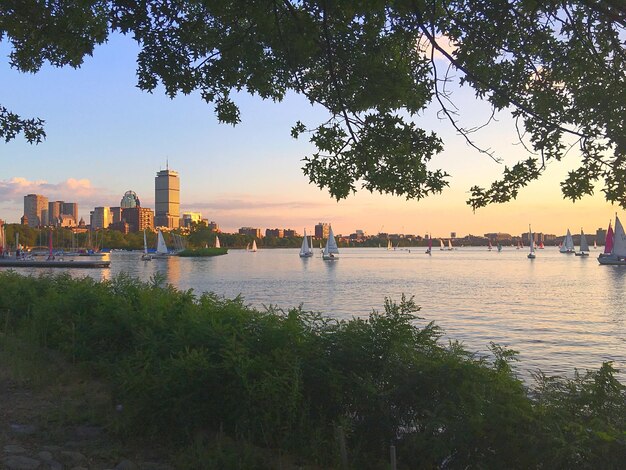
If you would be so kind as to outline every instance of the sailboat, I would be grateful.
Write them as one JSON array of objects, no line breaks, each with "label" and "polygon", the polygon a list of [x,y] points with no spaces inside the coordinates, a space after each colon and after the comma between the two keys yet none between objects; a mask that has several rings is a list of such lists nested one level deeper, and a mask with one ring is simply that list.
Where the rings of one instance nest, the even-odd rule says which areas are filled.
[{"label": "sailboat", "polygon": [[444,243],[442,239],[440,239],[440,251],[444,251],[445,250]]},{"label": "sailboat", "polygon": [[148,253],[147,242],[146,234],[146,230],[144,228],[143,235],[144,247],[144,251],[142,255],[141,259],[145,261],[152,260],[152,256]]},{"label": "sailboat", "polygon": [[611,221],[610,220],[609,225],[605,238],[604,252],[599,255],[599,259],[606,256],[610,256],[612,252],[613,246],[614,237],[614,233],[611,225]]},{"label": "sailboat", "polygon": [[589,246],[582,228],[581,229],[580,250],[580,251],[575,253],[575,256],[589,256]]},{"label": "sailboat", "polygon": [[392,243],[390,239],[388,239],[387,250],[390,251],[393,249]]},{"label": "sailboat", "polygon": [[324,260],[337,260],[339,252],[338,249],[332,228],[330,225],[329,230],[328,238],[326,244],[326,245],[323,251],[322,258]]},{"label": "sailboat", "polygon": [[428,245],[428,247],[425,253],[429,255],[432,255],[432,237],[429,236]]},{"label": "sailboat", "polygon": [[451,239],[449,239],[448,242],[448,248],[446,248],[450,251],[454,249],[452,245]]},{"label": "sailboat", "polygon": [[535,254],[535,246],[533,238],[533,236],[530,224],[529,225],[529,236],[530,244],[529,242],[530,249],[530,253],[526,256],[530,259],[535,259],[536,255]]},{"label": "sailboat", "polygon": [[497,251],[500,252],[502,251],[502,247],[503,248],[501,243],[498,243],[497,247]]},{"label": "sailboat", "polygon": [[304,229],[304,234],[300,252],[299,255],[302,258],[306,258],[311,257],[313,256],[313,252],[311,248],[309,247],[308,240],[306,232],[306,229]]},{"label": "sailboat", "polygon": [[543,242],[542,240],[539,244],[538,248],[540,249],[544,249],[545,247]]},{"label": "sailboat", "polygon": [[492,246],[491,240],[489,238],[488,245],[488,251],[492,251],[493,247]]},{"label": "sailboat", "polygon": [[154,255],[153,258],[166,258],[170,256],[169,251],[165,242],[163,234],[159,229],[157,237],[157,247]]},{"label": "sailboat", "polygon": [[516,248],[517,250],[521,249],[521,243],[519,240]]},{"label": "sailboat", "polygon": [[569,229],[567,229],[567,232],[566,237],[563,244],[560,249],[561,254],[562,253],[569,254],[575,253],[575,249],[573,239]]},{"label": "sailboat", "polygon": [[597,249],[597,242],[598,241],[594,240],[594,249]]},{"label": "sailboat", "polygon": [[257,252],[257,247],[256,240],[253,240],[252,247],[250,251],[253,252]]},{"label": "sailboat", "polygon": [[221,246],[220,241],[218,236],[216,234],[215,243],[215,248],[221,248]]},{"label": "sailboat", "polygon": [[[610,244],[611,252],[607,254],[601,254],[598,258],[599,263],[605,265],[626,265],[626,234],[620,220],[619,219],[616,213],[615,224],[615,230],[611,235],[607,232],[605,247]],[[608,230],[611,230],[610,225]]]}]

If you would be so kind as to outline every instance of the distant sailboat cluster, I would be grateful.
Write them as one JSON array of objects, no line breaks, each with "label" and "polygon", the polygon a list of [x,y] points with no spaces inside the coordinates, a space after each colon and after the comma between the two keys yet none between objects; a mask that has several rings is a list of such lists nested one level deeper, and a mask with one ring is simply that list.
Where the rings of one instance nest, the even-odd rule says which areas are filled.
[{"label": "distant sailboat cluster", "polygon": [[616,214],[615,221],[615,230],[613,231],[610,222],[607,232],[604,253],[600,254],[598,258],[599,263],[603,265],[626,265],[626,234],[620,220]]}]

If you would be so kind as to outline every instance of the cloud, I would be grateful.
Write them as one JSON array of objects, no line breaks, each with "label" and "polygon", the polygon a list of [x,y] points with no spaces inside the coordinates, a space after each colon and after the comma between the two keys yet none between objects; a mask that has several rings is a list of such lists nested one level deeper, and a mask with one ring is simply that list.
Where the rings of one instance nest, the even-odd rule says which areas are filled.
[{"label": "cloud", "polygon": [[93,207],[119,204],[119,195],[108,194],[105,190],[93,186],[90,180],[85,178],[79,179],[73,178],[57,183],[51,183],[44,180],[31,181],[23,177],[17,176],[6,180],[0,180],[0,198],[2,202],[3,216],[10,220],[18,221],[23,212],[23,197],[29,194],[39,194],[47,197],[49,201],[62,200],[68,202],[76,202],[79,206],[79,211],[81,215],[87,214]]}]

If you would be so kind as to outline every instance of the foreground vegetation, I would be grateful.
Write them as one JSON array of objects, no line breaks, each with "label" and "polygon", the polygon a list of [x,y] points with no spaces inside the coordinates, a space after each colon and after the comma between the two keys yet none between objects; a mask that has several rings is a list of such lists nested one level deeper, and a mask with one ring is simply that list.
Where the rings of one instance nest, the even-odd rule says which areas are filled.
[{"label": "foreground vegetation", "polygon": [[[124,410],[116,415],[115,432],[200,446],[198,436],[227,435],[234,441],[284,451],[323,467],[340,466],[337,429],[344,431],[351,468],[386,468],[390,444],[395,444],[400,468],[620,468],[626,457],[626,389],[614,378],[615,371],[608,362],[598,370],[566,379],[539,375],[530,389],[515,377],[510,364],[515,354],[492,344],[493,361],[471,355],[457,343],[441,344],[441,330],[416,318],[417,308],[412,300],[386,301],[384,313],[372,312],[368,318],[338,321],[297,309],[258,311],[246,307],[241,299],[228,300],[162,285],[158,278],[147,284],[122,276],[105,282],[63,276],[31,278],[7,271],[0,274],[0,329],[22,341],[61,352],[72,362],[86,366],[111,385],[114,397],[110,407]],[[198,460],[206,454],[197,449]]]}]

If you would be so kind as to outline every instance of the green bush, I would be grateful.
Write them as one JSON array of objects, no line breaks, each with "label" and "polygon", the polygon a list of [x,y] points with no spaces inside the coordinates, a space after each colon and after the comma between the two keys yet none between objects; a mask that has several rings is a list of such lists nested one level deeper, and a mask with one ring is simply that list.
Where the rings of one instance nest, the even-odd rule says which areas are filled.
[{"label": "green bush", "polygon": [[626,403],[624,386],[615,379],[615,371],[608,362],[600,370],[577,375],[572,380],[537,375],[536,385],[528,389],[511,371],[514,352],[492,345],[493,360],[477,357],[456,343],[442,344],[440,328],[419,319],[414,301],[403,297],[398,304],[387,299],[383,312],[372,312],[368,318],[339,321],[298,309],[257,311],[246,306],[240,297],[230,301],[211,294],[200,295],[161,285],[159,278],[145,284],[123,275],[104,282],[60,276],[32,278],[6,272],[0,273],[0,312],[5,314],[2,329],[63,353],[70,359],[89,366],[110,381],[117,404],[123,405],[122,432],[164,437],[189,445],[197,435],[226,435],[234,442],[247,442],[264,447],[281,449],[326,466],[337,465],[336,427],[341,426],[347,437],[350,464],[356,468],[385,468],[390,443],[396,446],[400,468],[620,468],[625,460]]}]

